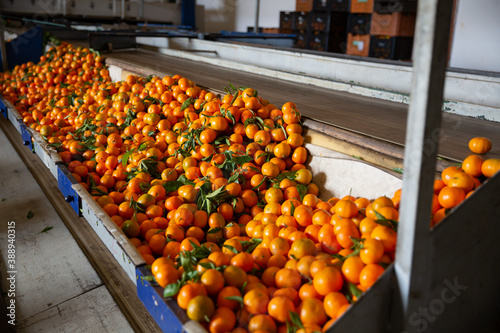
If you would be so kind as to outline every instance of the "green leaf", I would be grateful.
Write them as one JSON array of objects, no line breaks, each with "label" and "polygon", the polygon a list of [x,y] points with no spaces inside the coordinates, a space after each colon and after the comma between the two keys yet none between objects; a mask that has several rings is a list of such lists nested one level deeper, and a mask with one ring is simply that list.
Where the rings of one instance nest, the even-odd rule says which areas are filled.
[{"label": "green leaf", "polygon": [[34,214],[31,210],[27,213],[27,218],[29,219],[33,218]]},{"label": "green leaf", "polygon": [[262,180],[261,180],[259,184],[253,187],[252,190],[256,190],[260,188],[260,186],[266,182],[267,178],[265,175]]},{"label": "green leaf", "polygon": [[149,275],[151,276],[145,276],[141,277],[142,280],[150,282],[156,282],[156,281],[153,275]]},{"label": "green leaf", "polygon": [[307,194],[307,192],[308,190],[306,185],[302,184],[297,184],[296,187],[300,197],[301,202]]},{"label": "green leaf", "polygon": [[296,326],[302,329],[304,329],[304,327],[301,321],[300,317],[296,312],[290,311],[289,310],[290,318],[291,322]]},{"label": "green leaf", "polygon": [[292,201],[290,202],[291,206],[291,211],[290,215],[293,216],[294,214],[295,208],[296,208],[293,202]]},{"label": "green leaf", "polygon": [[249,244],[249,245],[245,252],[251,253],[260,243],[261,245],[262,239],[257,238],[253,238],[248,242]]},{"label": "green leaf", "polygon": [[238,250],[232,246],[225,244],[224,243],[223,247],[227,248],[227,249],[236,254],[238,254]]},{"label": "green leaf", "polygon": [[275,179],[277,181],[281,181],[285,179],[295,180],[297,171],[290,171],[288,172],[283,172],[278,175]]},{"label": "green leaf", "polygon": [[400,174],[403,174],[403,169],[401,168],[394,168],[391,170]]},{"label": "green leaf", "polygon": [[240,173],[239,172],[235,172],[228,180],[228,184],[236,182],[239,180]]},{"label": "green leaf", "polygon": [[199,263],[197,264],[206,269],[216,269],[217,267],[214,263],[210,262],[206,262],[208,263]]},{"label": "green leaf", "polygon": [[362,291],[354,284],[350,282],[348,284],[349,292],[358,299],[361,297],[362,293]]},{"label": "green leaf", "polygon": [[177,180],[178,181],[173,181],[167,182],[162,185],[166,191],[168,193],[173,192],[177,190],[182,186],[184,185],[182,182]]},{"label": "green leaf", "polygon": [[388,266],[390,266],[390,263],[379,262],[378,265],[379,265],[385,269],[387,269]]},{"label": "green leaf", "polygon": [[363,243],[366,240],[363,238],[357,238],[350,236],[350,238],[354,245],[353,245],[352,249],[356,248],[357,249],[362,249],[364,248]]},{"label": "green leaf", "polygon": [[47,227],[43,229],[40,233],[45,233],[53,229],[52,225],[51,227]]},{"label": "green leaf", "polygon": [[363,160],[363,158],[359,156],[352,155],[352,157],[357,158],[355,159]]},{"label": "green leaf", "polygon": [[163,297],[166,298],[171,297],[177,294],[179,291],[181,287],[181,281],[177,281],[177,282],[167,285],[164,290]]},{"label": "green leaf", "polygon": [[225,297],[225,299],[235,301],[241,303],[239,304],[243,304],[243,297],[241,296],[227,296],[229,297]]},{"label": "green leaf", "polygon": [[251,162],[253,159],[254,158],[250,156],[245,154],[246,155],[237,156],[233,157],[234,162],[238,164],[238,165],[242,165],[246,163]]},{"label": "green leaf", "polygon": [[194,103],[194,98],[193,100],[190,96],[186,101],[184,101],[181,107],[181,111],[183,111],[187,108],[192,104]]},{"label": "green leaf", "polygon": [[376,215],[377,219],[378,220],[375,220],[376,223],[386,227],[391,228],[395,230],[397,230],[398,225],[398,221],[387,219],[381,214],[375,210],[374,211]]},{"label": "green leaf", "polygon": [[222,230],[224,230],[222,228],[218,227],[212,227],[214,228],[210,228],[206,233],[207,234],[212,234],[220,232]]}]

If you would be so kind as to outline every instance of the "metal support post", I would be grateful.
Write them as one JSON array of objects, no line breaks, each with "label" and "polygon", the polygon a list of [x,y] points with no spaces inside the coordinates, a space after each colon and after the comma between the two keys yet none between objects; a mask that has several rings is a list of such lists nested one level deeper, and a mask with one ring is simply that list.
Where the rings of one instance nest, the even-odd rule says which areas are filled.
[{"label": "metal support post", "polygon": [[144,15],[144,0],[139,0],[139,15],[138,19],[141,20],[143,19]]},{"label": "metal support post", "polygon": [[0,49],[2,61],[3,71],[5,72],[9,70],[8,66],[7,55],[4,37],[4,33],[3,24],[2,25],[0,28]]},{"label": "metal support post", "polygon": [[413,58],[413,82],[411,94],[411,103],[409,109],[404,162],[403,189],[395,268],[399,290],[396,294],[396,306],[400,303],[402,314],[393,320],[397,327],[410,332],[418,332],[422,328],[409,323],[409,315],[417,310],[419,303],[429,291],[429,244],[431,203],[441,120],[441,115],[449,36],[453,5],[453,0],[420,0],[418,6]]},{"label": "metal support post", "polygon": [[194,0],[182,0],[181,3],[181,25],[190,27],[194,30],[196,30],[196,1]]},{"label": "metal support post", "polygon": [[256,5],[255,22],[255,26],[254,31],[255,33],[259,33],[259,23],[260,5],[260,0],[256,0]]}]

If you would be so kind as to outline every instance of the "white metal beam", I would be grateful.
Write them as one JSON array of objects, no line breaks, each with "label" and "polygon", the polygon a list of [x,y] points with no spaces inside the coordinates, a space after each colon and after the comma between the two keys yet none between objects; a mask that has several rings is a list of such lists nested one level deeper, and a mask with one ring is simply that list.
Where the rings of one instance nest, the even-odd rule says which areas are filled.
[{"label": "white metal beam", "polygon": [[[409,324],[408,315],[415,311],[420,301],[429,290],[429,253],[428,249],[434,174],[437,152],[436,131],[439,131],[441,124],[441,112],[450,28],[453,4],[453,0],[419,0],[413,58],[414,72],[407,126],[401,212],[395,267],[402,313],[402,327],[408,332],[420,331],[420,327]],[[425,149],[431,142],[434,149]]]}]

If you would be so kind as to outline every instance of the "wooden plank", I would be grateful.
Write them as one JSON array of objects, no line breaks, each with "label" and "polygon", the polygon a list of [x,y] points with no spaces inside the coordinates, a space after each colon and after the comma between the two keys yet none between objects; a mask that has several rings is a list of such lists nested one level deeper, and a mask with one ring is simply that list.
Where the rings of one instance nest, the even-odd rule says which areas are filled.
[{"label": "wooden plank", "polygon": [[158,328],[137,296],[135,286],[130,280],[127,275],[114,259],[110,253],[83,218],[79,217],[65,202],[60,192],[56,181],[40,160],[20,143],[19,136],[11,126],[2,118],[0,122],[0,127],[9,139],[21,158],[33,175],[65,224],[90,262],[101,278],[132,327],[137,332],[160,332]]},{"label": "wooden plank", "polygon": [[[338,127],[404,146],[406,131],[407,105],[306,85],[238,71],[236,65],[234,69],[230,69],[167,56],[144,50],[135,51],[118,51],[107,55],[107,63],[117,65],[129,71],[149,75],[181,74],[201,85],[222,91],[229,83],[240,86],[251,86],[260,92],[262,96],[278,106],[290,100],[294,101],[304,116]],[[462,160],[469,155],[468,142],[473,136],[488,136],[494,143],[494,147],[488,156],[500,156],[500,144],[500,123],[481,120],[443,112],[442,132],[436,132],[432,140],[427,143],[426,149],[433,149],[439,141],[439,155],[451,159]]]},{"label": "wooden plank", "polygon": [[134,332],[109,293],[105,286],[101,286],[90,291],[54,306],[19,323],[17,327],[17,332],[87,332],[91,333],[98,332],[124,332],[122,333]]}]

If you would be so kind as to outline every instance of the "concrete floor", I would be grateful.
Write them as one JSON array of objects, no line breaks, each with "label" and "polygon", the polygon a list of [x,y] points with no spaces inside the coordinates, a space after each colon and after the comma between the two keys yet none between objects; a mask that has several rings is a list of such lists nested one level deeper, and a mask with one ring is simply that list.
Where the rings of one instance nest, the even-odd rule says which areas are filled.
[{"label": "concrete floor", "polygon": [[[20,332],[133,332],[131,327],[99,277],[46,196],[3,132],[0,130],[0,269],[2,296],[5,305],[9,305],[12,298],[9,293],[10,284],[7,278],[15,275],[15,331]],[[9,234],[14,235],[15,257],[15,262],[9,262]],[[8,326],[3,322],[0,326],[0,331],[5,332]],[[6,307],[2,306],[0,312],[4,312]],[[7,317],[2,314],[2,321]]]}]

